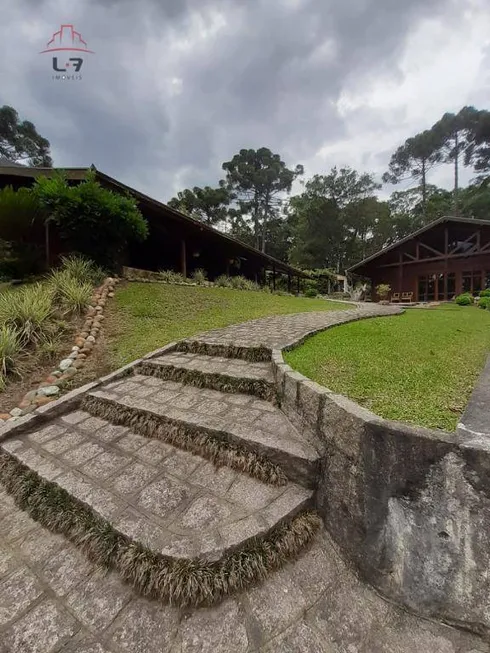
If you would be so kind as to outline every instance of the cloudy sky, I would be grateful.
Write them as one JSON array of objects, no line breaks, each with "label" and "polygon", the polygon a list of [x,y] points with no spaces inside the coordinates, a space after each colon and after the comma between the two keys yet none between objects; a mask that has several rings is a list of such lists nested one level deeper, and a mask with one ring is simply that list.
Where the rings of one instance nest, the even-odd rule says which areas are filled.
[{"label": "cloudy sky", "polygon": [[[0,25],[0,104],[12,105],[50,140],[55,166],[74,167],[95,164],[98,169],[165,202],[182,187],[217,183],[221,176],[221,164],[241,148],[268,146],[293,166],[302,162],[307,176],[328,171],[334,165],[349,165],[381,176],[394,149],[408,137],[432,125],[445,111],[458,111],[465,103],[488,109],[490,102],[490,2],[483,0],[141,0],[0,0],[2,21]],[[52,54],[40,54],[55,31],[71,22],[96,54],[83,54],[82,81],[52,80]],[[432,173],[430,182],[448,186],[451,182],[451,170],[443,165]]]}]

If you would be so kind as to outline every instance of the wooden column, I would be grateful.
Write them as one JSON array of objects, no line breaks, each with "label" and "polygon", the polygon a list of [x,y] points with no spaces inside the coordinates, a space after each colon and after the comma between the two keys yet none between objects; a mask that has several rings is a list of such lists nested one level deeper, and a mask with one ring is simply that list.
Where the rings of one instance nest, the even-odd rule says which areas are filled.
[{"label": "wooden column", "polygon": [[273,268],[273,277],[272,275],[273,282],[273,289],[275,292],[276,288],[276,270],[274,265]]},{"label": "wooden column", "polygon": [[[444,232],[444,251],[445,255],[444,264],[443,298],[441,298],[446,302],[448,298],[448,265],[449,243],[448,228],[446,225]],[[439,290],[439,283],[437,283],[437,287],[436,300],[438,300]]]},{"label": "wooden column", "polygon": [[186,243],[184,239],[182,239],[181,244],[181,273],[184,277],[185,279],[187,276],[187,266]]},{"label": "wooden column", "polygon": [[398,292],[400,293],[400,297],[403,290],[403,262],[402,264],[403,258],[403,254],[401,250],[399,253],[399,259],[398,280]]},{"label": "wooden column", "polygon": [[299,295],[300,291],[300,278],[298,275],[297,280],[297,292]]},{"label": "wooden column", "polygon": [[292,275],[288,274],[287,279],[287,283],[288,293],[291,293],[291,276]]}]

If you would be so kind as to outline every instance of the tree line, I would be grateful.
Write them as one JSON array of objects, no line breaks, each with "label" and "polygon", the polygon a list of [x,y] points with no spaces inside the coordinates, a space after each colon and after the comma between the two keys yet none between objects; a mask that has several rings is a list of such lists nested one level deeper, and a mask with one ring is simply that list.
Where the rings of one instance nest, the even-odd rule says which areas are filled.
[{"label": "tree line", "polygon": [[[223,165],[224,176],[215,188],[208,186],[182,190],[168,204],[199,220],[224,230],[245,242],[281,259],[304,268],[328,268],[340,271],[433,220],[445,215],[456,215],[473,218],[490,219],[490,112],[464,106],[457,114],[447,113],[430,128],[407,139],[393,154],[381,181],[385,184],[409,183],[413,187],[392,193],[388,201],[381,201],[376,194],[383,187],[374,174],[358,172],[349,167],[339,168],[335,166],[326,174],[318,174],[305,181],[303,165],[289,169],[279,155],[264,147],[257,150],[243,149]],[[452,165],[454,172],[453,190],[447,190],[430,183],[431,174],[436,165]],[[462,187],[459,180],[462,167],[471,167],[477,177],[468,186]],[[292,183],[298,178],[303,191],[291,197]]]},{"label": "tree line", "polygon": [[[333,167],[327,174],[318,174],[305,181],[303,165],[288,167],[280,155],[267,148],[243,149],[222,165],[223,177],[215,186],[195,187],[182,190],[167,203],[195,219],[222,230],[268,254],[303,268],[328,268],[339,271],[443,215],[455,215],[473,218],[490,219],[490,112],[466,105],[457,114],[446,113],[430,128],[407,139],[392,155],[387,170],[379,181],[372,173],[361,173],[348,167]],[[0,157],[36,165],[51,165],[48,141],[40,136],[32,123],[21,121],[12,107],[1,107],[0,112]],[[432,170],[439,165],[452,165],[454,182],[450,191],[431,184]],[[393,192],[387,201],[381,201],[377,195],[383,184],[398,184],[405,182],[412,186],[407,189]],[[459,180],[462,167],[470,167],[476,176],[468,186],[462,187]],[[301,192],[291,196],[294,180],[299,182]]]}]

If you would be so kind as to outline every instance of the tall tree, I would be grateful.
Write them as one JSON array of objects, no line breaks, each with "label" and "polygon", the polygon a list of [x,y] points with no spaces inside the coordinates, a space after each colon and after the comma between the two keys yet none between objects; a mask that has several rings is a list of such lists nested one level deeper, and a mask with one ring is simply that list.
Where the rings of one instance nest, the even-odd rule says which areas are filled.
[{"label": "tall tree", "polygon": [[289,169],[279,155],[274,153],[269,149],[264,147],[257,150],[249,149],[243,149],[229,161],[223,163],[222,167],[226,174],[226,186],[233,194],[237,204],[243,216],[250,216],[254,235],[254,244],[259,249],[266,250],[266,243],[268,222],[274,215],[274,210],[281,205],[283,196],[290,192],[294,179],[304,173],[303,166],[297,165],[295,169]]},{"label": "tall tree", "polygon": [[177,197],[172,198],[167,204],[171,207],[177,209],[200,221],[210,225],[216,225],[227,220],[228,209],[231,199],[230,193],[223,183],[217,188],[212,188],[206,185],[204,188],[196,187],[192,189],[185,189],[177,194]]},{"label": "tall tree", "polygon": [[479,111],[477,120],[473,125],[471,137],[471,143],[465,153],[465,165],[473,165],[475,170],[484,176],[490,172],[490,111]]},{"label": "tall tree", "polygon": [[389,183],[396,184],[405,179],[411,179],[420,181],[422,193],[422,207],[425,212],[427,197],[427,173],[434,165],[442,160],[441,145],[441,141],[438,134],[432,130],[427,130],[406,140],[404,144],[398,148],[391,158],[388,171],[383,176],[383,183]]},{"label": "tall tree", "polygon": [[16,110],[9,106],[5,105],[0,108],[0,156],[5,158],[13,162],[21,162],[32,166],[45,167],[52,167],[52,160],[50,154],[50,143],[38,133],[33,123],[25,120],[21,121]]},{"label": "tall tree", "polygon": [[457,114],[451,113],[445,113],[441,119],[433,125],[431,130],[434,134],[436,141],[440,143],[439,148],[442,162],[454,164],[454,180],[453,207],[454,215],[458,215],[459,209],[459,170],[461,162],[468,164],[471,157],[466,155],[472,150],[473,136],[480,117],[480,112],[471,106],[464,106]]},{"label": "tall tree", "polygon": [[334,167],[328,175],[316,175],[306,183],[302,194],[291,199],[290,208],[296,218],[291,259],[298,265],[309,268],[331,268],[340,271],[368,250],[377,222],[386,220],[387,208],[374,197],[374,192],[380,188],[371,174],[360,174],[349,168],[338,169]]}]

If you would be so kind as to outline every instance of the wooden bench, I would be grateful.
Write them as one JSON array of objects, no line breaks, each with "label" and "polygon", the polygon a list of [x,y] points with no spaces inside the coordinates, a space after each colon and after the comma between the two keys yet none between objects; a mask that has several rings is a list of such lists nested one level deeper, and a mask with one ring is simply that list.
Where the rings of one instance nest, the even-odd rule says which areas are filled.
[{"label": "wooden bench", "polygon": [[412,303],[413,297],[413,292],[402,292],[401,299],[402,302],[407,302]]},{"label": "wooden bench", "polygon": [[400,302],[400,293],[396,292],[397,293],[393,292],[391,296],[391,302]]}]

